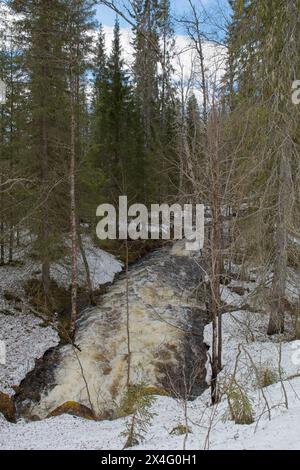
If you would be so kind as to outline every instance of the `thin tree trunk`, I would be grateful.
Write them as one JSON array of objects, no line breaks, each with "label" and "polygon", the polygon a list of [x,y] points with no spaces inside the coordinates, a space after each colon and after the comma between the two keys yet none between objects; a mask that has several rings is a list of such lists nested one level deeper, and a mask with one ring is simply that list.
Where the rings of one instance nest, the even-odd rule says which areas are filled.
[{"label": "thin tree trunk", "polygon": [[96,303],[94,297],[93,288],[90,274],[90,270],[89,266],[85,252],[80,231],[79,225],[78,223],[77,230],[77,235],[78,245],[83,261],[85,269],[86,275],[87,284],[89,293],[90,303],[92,305],[96,305]]},{"label": "thin tree trunk", "polygon": [[[1,214],[0,233],[0,264],[3,265],[4,265],[5,261],[5,249],[4,230],[4,213],[3,215],[4,207],[4,195],[2,189],[1,190]],[[4,182],[4,179],[2,173],[1,176],[1,189]]]},{"label": "thin tree trunk", "polygon": [[16,234],[16,244],[19,249],[21,243],[20,240],[20,231],[19,227],[17,227]]},{"label": "thin tree trunk", "polygon": [[[50,304],[50,268],[49,249],[48,244],[50,243],[49,234],[51,229],[49,225],[49,213],[48,204],[46,200],[42,215],[42,224],[40,238],[41,236],[42,250],[42,281],[44,293],[46,310],[48,309]],[[42,188],[48,188],[49,184],[49,125],[47,113],[47,90],[43,90],[43,95],[39,104],[43,110],[43,114],[41,120],[41,150],[42,154],[41,171]],[[42,83],[47,83],[50,71],[49,70],[49,65],[46,61],[42,61],[41,73],[42,77]],[[45,44],[43,53],[49,53],[50,48],[49,43],[49,33],[46,29],[44,33],[44,40]],[[37,50],[39,50],[39,44],[36,44]],[[36,38],[36,42],[42,39]]]},{"label": "thin tree trunk", "polygon": [[287,270],[288,242],[288,229],[289,215],[291,200],[290,196],[291,192],[291,171],[288,153],[291,149],[283,145],[280,163],[280,168],[278,200],[278,218],[275,239],[275,253],[274,273],[272,289],[272,294],[273,300],[271,306],[271,312],[268,330],[269,335],[279,334],[284,332],[285,324],[285,312],[284,301],[286,292]]},{"label": "thin tree trunk", "polygon": [[[10,87],[11,91],[10,98],[10,138],[9,136],[10,144],[10,174],[13,175],[14,173],[13,156],[13,128],[14,106],[14,90],[13,67],[13,48],[11,42],[10,63]],[[13,210],[10,211],[9,232],[9,263],[13,263],[13,257],[14,235]]]},{"label": "thin tree trunk", "polygon": [[205,127],[207,126],[208,114],[208,98],[207,91],[206,72],[204,60],[203,47],[203,41],[201,31],[200,20],[196,10],[195,6],[191,0],[189,0],[190,7],[191,7],[194,19],[194,29],[195,35],[191,34],[191,38],[194,42],[195,46],[198,56],[200,62],[201,86],[203,97],[203,119]]},{"label": "thin tree trunk", "polygon": [[14,238],[14,227],[12,226],[10,227],[9,236],[9,263],[12,263],[13,261],[13,256]]},{"label": "thin tree trunk", "polygon": [[211,194],[212,227],[210,241],[210,252],[211,274],[210,286],[211,288],[211,313],[213,325],[213,340],[212,363],[212,403],[218,402],[217,377],[222,368],[222,318],[221,305],[220,284],[222,260],[221,250],[222,246],[221,205],[220,160],[219,149],[220,131],[219,114],[217,110],[213,108],[208,126],[208,146],[211,182],[210,188]]},{"label": "thin tree trunk", "polygon": [[50,297],[50,265],[49,261],[45,261],[45,259],[42,263],[42,281],[45,298],[45,303],[46,309],[48,305],[49,307]]},{"label": "thin tree trunk", "polygon": [[75,103],[75,84],[73,66],[72,64],[70,67],[70,99],[71,121],[71,131],[70,154],[70,217],[71,235],[72,271],[71,294],[71,334],[73,339],[75,337],[77,316],[77,297],[78,285],[77,262],[78,247],[77,246],[77,234],[76,211],[76,183],[75,179],[76,159],[76,138],[75,134],[76,130]]},{"label": "thin tree trunk", "polygon": [[[2,172],[1,173],[1,213],[0,234],[0,264],[4,265],[5,261],[5,240],[4,227],[5,229],[4,220],[4,191],[3,193],[4,176]],[[1,126],[1,143],[3,147],[4,141],[4,130]],[[1,120],[3,124],[4,111],[3,113],[3,106],[0,106],[1,112]]]},{"label": "thin tree trunk", "polygon": [[[47,239],[49,243],[49,235],[48,212],[46,205],[45,207],[42,223],[42,231],[41,235],[43,247],[42,248],[42,281],[45,298],[45,305],[47,309],[50,301],[50,262],[48,252],[48,247],[45,247],[45,242]],[[48,164],[48,131],[47,120],[45,116],[43,116],[42,121],[42,148],[43,152],[42,167],[42,179],[43,185],[47,187],[48,181],[48,175],[49,171]],[[46,201],[45,205],[48,203]]]},{"label": "thin tree trunk", "polygon": [[128,240],[125,241],[126,259],[126,321],[127,343],[127,387],[131,386],[130,385],[131,373],[131,360],[132,356],[131,347],[130,323],[129,299],[129,271],[128,267],[129,263]]}]

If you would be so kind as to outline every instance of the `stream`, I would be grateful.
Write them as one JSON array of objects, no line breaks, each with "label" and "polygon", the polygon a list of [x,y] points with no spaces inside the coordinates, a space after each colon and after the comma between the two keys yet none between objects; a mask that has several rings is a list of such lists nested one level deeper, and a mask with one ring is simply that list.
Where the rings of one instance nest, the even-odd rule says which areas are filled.
[{"label": "stream", "polygon": [[15,400],[18,415],[30,420],[42,419],[56,414],[72,406],[87,410],[100,419],[113,418],[124,396],[128,378],[128,325],[130,342],[130,383],[135,384],[143,384],[159,393],[166,393],[174,397],[192,399],[200,395],[205,388],[205,380],[206,348],[203,342],[203,330],[207,320],[202,283],[204,276],[201,258],[186,251],[184,242],[178,242],[172,247],[166,247],[148,255],[130,268],[128,278],[128,300],[129,324],[127,312],[126,278],[123,273],[103,296],[99,305],[83,312],[78,320],[76,342],[78,349],[69,344],[60,346],[47,352],[42,360],[37,361],[35,368],[22,382]]}]

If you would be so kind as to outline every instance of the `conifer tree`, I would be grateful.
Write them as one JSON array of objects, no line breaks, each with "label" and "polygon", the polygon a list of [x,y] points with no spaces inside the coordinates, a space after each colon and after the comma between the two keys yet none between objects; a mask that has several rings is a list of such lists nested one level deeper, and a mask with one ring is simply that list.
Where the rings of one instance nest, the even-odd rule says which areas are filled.
[{"label": "conifer tree", "polygon": [[120,195],[125,194],[131,198],[138,197],[140,183],[136,186],[135,170],[138,174],[138,163],[135,159],[137,155],[137,148],[139,144],[138,132],[136,132],[136,117],[131,85],[129,79],[128,73],[125,68],[122,52],[119,21],[116,19],[111,55],[106,57],[104,45],[103,33],[100,31],[94,70],[95,79],[94,90],[93,131],[91,154],[94,164],[104,172],[106,182],[104,192],[106,197],[115,203]]},{"label": "conifer tree", "polygon": [[70,232],[69,217],[71,196],[73,268],[75,264],[74,249],[78,229],[79,213],[74,204],[77,197],[75,184],[79,166],[85,160],[82,141],[86,136],[86,108],[83,99],[90,37],[89,32],[93,26],[92,21],[92,7],[95,2],[91,0],[53,1],[38,1],[28,2],[24,0],[12,0],[11,5],[15,12],[21,14],[19,25],[19,48],[23,49],[25,54],[24,70],[26,74],[28,90],[27,127],[29,139],[26,151],[28,156],[27,169],[32,181],[30,190],[31,206],[29,218],[29,228],[37,236],[32,250],[36,258],[42,262],[42,278],[46,307],[51,311],[51,292],[50,269],[52,263],[68,253],[67,236]]},{"label": "conifer tree", "polygon": [[[266,274],[270,269],[273,273],[273,281],[269,300],[271,312],[269,330],[269,335],[283,332],[289,249],[289,232],[295,225],[298,215],[296,202],[297,194],[294,190],[298,184],[297,173],[293,172],[299,153],[296,125],[298,113],[297,108],[291,109],[291,100],[289,90],[299,71],[299,59],[296,46],[298,40],[299,2],[277,0],[265,2],[235,0],[231,2],[233,9],[233,22],[229,35],[229,40],[231,83],[231,104],[233,111],[231,126],[235,142],[242,141],[239,158],[236,158],[234,182],[239,181],[238,187],[240,192],[248,202],[250,213],[247,230],[252,236],[247,238],[249,256],[264,265]],[[234,124],[238,121],[247,123],[247,127]]]},{"label": "conifer tree", "polygon": [[[24,74],[22,70],[23,60],[23,53],[19,49],[15,39],[15,32],[14,25],[7,22],[5,13],[0,20],[2,24],[0,26],[0,66],[1,73],[0,77],[6,87],[6,103],[1,106],[1,121],[0,125],[1,131],[0,145],[1,171],[1,181],[8,180],[15,181],[23,176],[22,163],[21,155],[26,147],[26,136],[25,132],[26,114],[26,95],[25,91]],[[1,263],[5,263],[5,241],[7,246],[7,261],[12,262],[14,252],[15,236],[18,231],[18,223],[24,212],[25,206],[23,202],[24,193],[21,184],[1,188],[1,194],[0,198],[1,202],[0,215],[1,237]]]},{"label": "conifer tree", "polygon": [[14,0],[10,3],[15,12],[22,15],[19,26],[20,47],[24,45],[25,55],[25,62],[30,98],[30,107],[29,112],[30,120],[29,129],[30,141],[28,151],[30,172],[34,179],[34,183],[31,189],[32,195],[32,205],[37,207],[31,220],[31,229],[37,236],[34,251],[42,265],[42,279],[46,302],[50,303],[50,270],[51,262],[56,259],[61,250],[62,242],[61,232],[65,225],[62,211],[57,211],[58,206],[64,207],[65,196],[63,196],[65,188],[63,183],[65,175],[64,153],[67,134],[66,130],[68,119],[63,115],[66,108],[65,83],[65,71],[63,58],[64,36],[63,26],[64,6],[62,2],[49,0],[28,2],[21,0]]}]

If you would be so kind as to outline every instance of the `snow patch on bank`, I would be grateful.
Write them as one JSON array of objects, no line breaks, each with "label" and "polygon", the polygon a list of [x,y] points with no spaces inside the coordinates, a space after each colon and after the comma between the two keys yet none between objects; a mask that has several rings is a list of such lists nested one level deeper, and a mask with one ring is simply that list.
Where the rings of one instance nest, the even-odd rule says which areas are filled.
[{"label": "snow patch on bank", "polygon": [[[26,244],[20,248],[16,248],[15,257],[15,261],[21,261],[19,265],[10,265],[0,266],[0,310],[7,308],[9,304],[5,299],[5,293],[7,292],[17,297],[22,301],[26,300],[24,289],[24,283],[32,278],[41,279],[41,268],[40,263],[36,262],[30,255],[32,241],[30,238],[25,240]],[[91,279],[93,288],[97,289],[102,285],[113,282],[116,275],[122,271],[122,263],[112,255],[98,248],[94,245],[89,237],[84,237],[83,242],[87,261],[89,266]],[[70,258],[66,257],[51,266],[51,277],[61,286],[68,289],[71,283],[71,269]],[[86,273],[83,260],[81,254],[78,255],[78,281],[80,286],[86,285]]]},{"label": "snow patch on bank", "polygon": [[[102,285],[113,282],[115,275],[121,272],[123,268],[123,264],[112,255],[94,246],[89,237],[84,237],[83,242],[85,251],[85,255],[89,266],[91,280],[93,289],[97,289]],[[51,268],[51,275],[56,281],[60,285],[66,288],[70,287],[71,279],[71,268],[70,257],[66,257],[58,263],[53,265]],[[78,281],[80,285],[86,285],[86,273],[83,260],[81,254],[79,254],[78,267]]]},{"label": "snow patch on bank", "polygon": [[22,314],[18,313],[10,314],[0,314],[0,340],[4,341],[6,352],[6,365],[0,365],[0,391],[13,396],[15,392],[13,387],[17,387],[25,377],[35,367],[35,360],[41,358],[47,350],[55,346],[59,343],[59,335],[50,327],[42,327],[42,321],[31,314]]},{"label": "snow patch on bank", "polygon": [[[236,368],[236,377],[239,382],[243,382],[253,387],[258,387],[262,375],[268,370],[272,375],[285,380],[292,376],[300,374],[300,341],[286,342],[287,337],[292,335],[292,325],[287,321],[287,331],[286,335],[279,335],[271,338],[267,335],[268,321],[268,316],[262,313],[254,313],[246,311],[238,311],[224,314],[222,318],[223,332],[223,370],[218,378],[224,381],[229,380]],[[211,346],[212,330],[212,325],[210,324],[204,329],[204,339],[205,343]],[[209,373],[207,379],[209,382]]]},{"label": "snow patch on bank", "polygon": [[[32,307],[28,303],[23,285],[29,280],[33,278],[39,279],[41,276],[40,265],[29,255],[33,241],[30,232],[23,232],[22,237],[22,245],[15,248],[15,264],[0,266],[0,341],[5,342],[6,356],[6,365],[0,365],[0,391],[10,395],[15,394],[14,390],[30,371],[34,368],[35,360],[41,358],[47,350],[59,344],[59,336],[53,328],[42,326],[43,321],[30,313]],[[95,290],[102,285],[113,281],[116,274],[122,271],[122,264],[112,255],[94,246],[89,237],[84,237],[83,242],[87,260],[89,265],[92,284]],[[71,282],[71,267],[68,259],[64,259],[51,267],[51,276],[59,285],[68,289]],[[78,275],[79,285],[86,285],[86,274],[82,257],[79,255],[78,266]]]}]

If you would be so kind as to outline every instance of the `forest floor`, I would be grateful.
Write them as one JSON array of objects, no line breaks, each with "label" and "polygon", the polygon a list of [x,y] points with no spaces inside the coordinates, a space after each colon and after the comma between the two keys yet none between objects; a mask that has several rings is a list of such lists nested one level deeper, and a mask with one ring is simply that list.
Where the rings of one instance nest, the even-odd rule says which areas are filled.
[{"label": "forest floor", "polygon": [[[223,370],[219,376],[220,386],[223,393],[220,403],[210,407],[210,393],[209,388],[193,402],[167,397],[156,397],[151,410],[153,414],[143,441],[135,448],[148,450],[217,449],[238,449],[242,450],[263,449],[267,450],[286,449],[299,449],[300,421],[300,341],[293,341],[292,319],[287,318],[287,334],[271,338],[266,335],[268,316],[258,308],[254,311],[255,302],[248,298],[259,287],[257,282],[233,281],[223,289],[222,299],[228,306],[228,313],[223,314]],[[126,440],[124,433],[130,417],[109,421],[91,421],[67,415],[34,422],[25,422],[22,418],[15,424],[9,423],[0,414],[0,449],[90,449],[101,450],[122,449]],[[5,380],[0,377],[2,389],[7,393],[13,390],[12,385],[18,383],[34,365],[35,358],[41,357],[46,350],[59,342],[56,333],[50,328],[44,328],[36,317],[30,314],[24,318],[24,313],[16,312],[10,315],[6,312],[0,314],[1,339],[9,340],[9,353],[13,359],[10,371],[6,370]],[[211,324],[205,328],[205,343],[211,344]],[[289,292],[295,293],[291,284]]]},{"label": "forest floor", "polygon": [[[196,400],[187,404],[187,411],[185,415],[185,402],[167,397],[157,397],[152,407],[153,417],[143,442],[135,448],[151,450],[160,449],[181,450],[185,447],[192,450],[201,449],[238,449],[242,450],[263,449],[299,449],[300,415],[300,341],[287,342],[276,340],[270,342],[264,334],[267,318],[260,315],[254,317],[254,340],[249,341],[248,328],[253,316],[243,310],[224,315],[224,370],[220,377],[224,388],[232,379],[233,369],[237,370],[235,380],[241,393],[234,398],[233,391],[231,397],[231,406],[237,410],[236,421],[251,420],[252,424],[234,424],[227,394],[217,406],[211,407],[209,390]],[[2,418],[0,422],[0,449],[92,449],[101,450],[122,449],[125,441],[124,433],[129,417],[113,421],[94,422],[66,415],[37,422],[27,423],[21,420],[16,424],[9,423]],[[210,324],[206,330],[206,339],[210,338]],[[189,432],[187,436],[180,434],[187,426]],[[238,350],[242,352],[237,362]],[[258,387],[257,379],[262,382]]]}]

